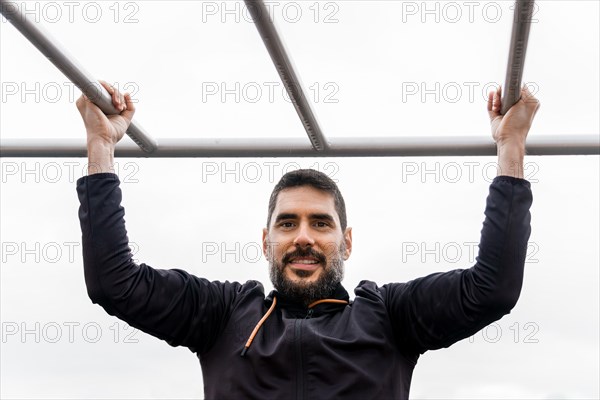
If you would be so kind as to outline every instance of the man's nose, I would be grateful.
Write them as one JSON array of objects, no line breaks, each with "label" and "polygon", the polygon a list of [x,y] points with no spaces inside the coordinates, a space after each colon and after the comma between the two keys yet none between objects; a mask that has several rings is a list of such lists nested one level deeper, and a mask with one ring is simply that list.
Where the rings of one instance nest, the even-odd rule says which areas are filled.
[{"label": "man's nose", "polygon": [[313,246],[315,243],[308,226],[302,223],[299,228],[296,236],[293,243],[299,247],[306,247]]}]

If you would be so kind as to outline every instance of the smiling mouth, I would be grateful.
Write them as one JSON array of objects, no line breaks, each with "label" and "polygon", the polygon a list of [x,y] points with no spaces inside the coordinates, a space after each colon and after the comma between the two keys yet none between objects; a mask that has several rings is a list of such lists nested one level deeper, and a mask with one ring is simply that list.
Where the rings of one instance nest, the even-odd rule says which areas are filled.
[{"label": "smiling mouth", "polygon": [[317,269],[320,265],[319,259],[311,258],[298,257],[290,260],[288,263],[291,267],[297,270],[309,271],[313,271]]}]

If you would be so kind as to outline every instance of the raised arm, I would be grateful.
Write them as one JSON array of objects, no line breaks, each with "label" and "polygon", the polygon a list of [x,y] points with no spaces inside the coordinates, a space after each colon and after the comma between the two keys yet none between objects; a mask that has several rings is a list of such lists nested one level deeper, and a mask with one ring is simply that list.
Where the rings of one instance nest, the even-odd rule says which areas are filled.
[{"label": "raised arm", "polygon": [[[193,276],[182,270],[157,270],[144,264],[138,265],[133,261],[126,231],[118,177],[114,173],[114,152],[116,143],[122,138],[136,110],[128,95],[123,96],[106,84],[102,83],[113,96],[113,103],[121,114],[106,117],[101,110],[83,96],[76,102],[86,127],[89,163],[89,175],[78,180],[77,189],[80,202],[79,216],[81,224],[85,279],[88,293],[93,302],[99,304],[110,314],[122,319],[135,327],[166,341],[172,345],[185,345],[194,351],[203,352],[209,348],[222,330],[230,312],[242,290],[253,284],[246,284],[210,282]],[[263,290],[255,284],[255,290]]]},{"label": "raised arm", "polygon": [[525,139],[540,103],[524,88],[522,99],[503,116],[500,115],[500,90],[489,95],[488,107],[492,128],[492,134],[498,146],[498,175],[490,186],[476,264],[472,268],[434,274],[405,283],[397,283],[386,285],[381,288],[400,345],[407,351],[418,353],[448,346],[475,333],[483,327],[509,313],[516,303],[520,294],[528,240],[530,235],[530,208],[532,200],[529,182],[523,179],[523,160],[525,152]]}]

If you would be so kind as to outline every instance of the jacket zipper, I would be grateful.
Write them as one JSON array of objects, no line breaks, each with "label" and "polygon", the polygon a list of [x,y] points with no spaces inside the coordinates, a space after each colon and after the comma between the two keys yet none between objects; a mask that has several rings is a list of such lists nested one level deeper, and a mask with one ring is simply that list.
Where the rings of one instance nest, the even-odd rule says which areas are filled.
[{"label": "jacket zipper", "polygon": [[[297,372],[296,376],[297,382],[296,400],[300,400],[304,398],[304,372],[302,354],[302,346],[301,339],[303,319],[295,319],[295,332],[294,337],[296,346]],[[310,308],[307,313],[304,319],[309,319],[312,317],[314,309]]]},{"label": "jacket zipper", "polygon": [[296,399],[301,400],[303,397],[303,373],[301,339],[301,328],[303,320],[301,319],[295,319],[295,332],[294,337],[295,341],[296,355],[297,364],[296,377],[297,382]]}]

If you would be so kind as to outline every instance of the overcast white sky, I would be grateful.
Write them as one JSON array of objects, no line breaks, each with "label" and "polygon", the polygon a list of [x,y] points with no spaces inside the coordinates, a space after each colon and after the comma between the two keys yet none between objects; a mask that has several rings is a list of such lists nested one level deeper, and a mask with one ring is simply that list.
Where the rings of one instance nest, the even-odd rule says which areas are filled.
[{"label": "overcast white sky", "polygon": [[[362,278],[379,282],[404,281],[433,272],[472,266],[489,184],[494,175],[494,157],[440,157],[436,158],[262,159],[119,159],[127,226],[137,260],[159,268],[181,268],[210,279],[261,280],[269,291],[267,264],[258,251],[270,191],[283,172],[300,166],[318,168],[337,180],[345,197],[354,237],[354,253],[347,263],[344,284],[350,293]],[[2,159],[0,305],[2,332],[0,347],[0,398],[203,398],[202,374],[196,357],[185,348],[175,348],[128,327],[88,301],[83,278],[75,180],[85,174],[85,159]],[[504,81],[513,2],[274,1],[268,2],[327,136],[490,135],[484,97],[487,86]],[[92,74],[132,91],[138,107],[136,118],[156,139],[176,137],[305,137],[305,133],[242,2],[160,1],[16,2],[59,40]],[[471,338],[446,349],[425,354],[416,366],[411,393],[413,398],[599,398],[599,161],[598,156],[526,157],[526,175],[533,185],[532,232],[521,299],[511,314]],[[543,104],[529,135],[599,134],[599,5],[597,1],[537,1],[524,77]],[[85,132],[74,102],[80,93],[4,19],[0,24],[0,133],[3,138],[82,138]]]}]

